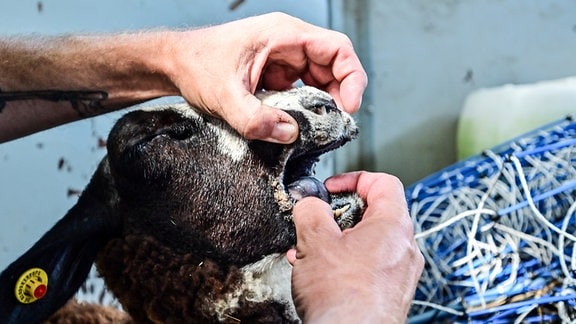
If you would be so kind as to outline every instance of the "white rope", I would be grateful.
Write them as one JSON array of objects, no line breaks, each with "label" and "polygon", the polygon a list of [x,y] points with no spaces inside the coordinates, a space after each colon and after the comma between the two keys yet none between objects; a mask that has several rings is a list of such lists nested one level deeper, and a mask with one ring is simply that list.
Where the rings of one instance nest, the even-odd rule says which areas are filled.
[{"label": "white rope", "polygon": [[[480,160],[471,171],[472,175],[464,174],[469,166],[464,164],[463,170],[452,170],[442,175],[439,181],[428,187],[424,184],[418,184],[410,196],[413,200],[409,208],[415,224],[416,237],[427,263],[426,269],[422,276],[418,291],[422,296],[413,302],[414,314],[423,314],[428,307],[457,316],[465,316],[469,310],[490,309],[504,305],[503,297],[515,295],[514,299],[535,298],[535,292],[545,294],[557,289],[564,291],[574,288],[576,281],[572,274],[576,269],[576,208],[576,190],[575,139],[568,144],[554,145],[554,152],[539,148],[532,152],[521,149],[530,145],[530,140],[521,140],[510,147],[521,154],[510,154],[506,159],[491,151],[484,152],[488,159]],[[540,303],[535,303],[516,312],[515,322],[519,323],[533,315],[534,309],[540,309]],[[558,307],[563,307],[562,322],[576,313],[567,311],[565,302],[557,302]],[[542,275],[562,283],[562,288],[552,282],[547,284]],[[464,312],[443,305],[459,305],[468,310]],[[491,174],[481,178],[477,174]],[[547,270],[551,265],[555,265],[552,271]]]}]

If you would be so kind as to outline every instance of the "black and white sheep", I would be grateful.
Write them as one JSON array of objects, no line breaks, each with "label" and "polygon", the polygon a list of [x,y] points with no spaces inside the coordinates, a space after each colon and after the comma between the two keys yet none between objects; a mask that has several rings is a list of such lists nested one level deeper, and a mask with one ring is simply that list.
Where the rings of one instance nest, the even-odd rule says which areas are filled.
[{"label": "black and white sheep", "polygon": [[[299,138],[291,145],[246,140],[220,120],[197,113],[184,104],[158,109],[133,111],[122,117],[111,130],[107,146],[108,152],[77,202],[62,219],[22,256],[0,274],[0,323],[28,323],[44,321],[64,305],[84,281],[94,261],[108,287],[118,299],[133,321],[140,323],[153,322],[295,322],[299,321],[292,302],[290,281],[291,267],[283,254],[295,244],[295,230],[291,218],[292,207],[298,199],[312,194],[331,203],[337,221],[342,228],[350,227],[360,219],[364,202],[354,193],[329,194],[321,182],[312,177],[313,167],[321,154],[335,149],[357,136],[357,126],[349,115],[339,110],[328,94],[308,86],[283,92],[263,92],[258,96],[267,104],[284,110],[297,120],[300,128]],[[18,300],[18,279],[31,267],[47,272],[48,282],[43,289],[43,298],[25,304]],[[58,319],[67,318],[66,312],[74,312],[77,320],[79,307],[57,313]],[[19,293],[26,295],[32,292],[21,289]]]}]

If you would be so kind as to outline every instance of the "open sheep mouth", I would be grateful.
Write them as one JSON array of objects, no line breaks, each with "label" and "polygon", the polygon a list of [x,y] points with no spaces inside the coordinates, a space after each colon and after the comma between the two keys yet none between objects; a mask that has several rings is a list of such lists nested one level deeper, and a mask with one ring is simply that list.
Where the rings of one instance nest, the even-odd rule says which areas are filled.
[{"label": "open sheep mouth", "polygon": [[351,133],[349,137],[342,138],[318,149],[294,154],[288,159],[285,165],[283,181],[285,189],[289,196],[296,201],[312,196],[320,199],[330,204],[336,222],[342,230],[352,227],[361,219],[365,205],[362,199],[357,195],[353,193],[334,193],[330,194],[323,183],[313,176],[315,164],[319,161],[320,156],[327,152],[337,149],[355,136],[356,133]]},{"label": "open sheep mouth", "polygon": [[335,142],[314,151],[303,152],[300,154],[295,154],[289,158],[286,164],[284,172],[284,185],[289,195],[297,201],[310,196],[319,198],[330,204],[330,196],[322,181],[314,177],[314,169],[316,164],[319,160],[320,156],[330,151],[337,149],[349,140],[345,139],[341,141]]}]

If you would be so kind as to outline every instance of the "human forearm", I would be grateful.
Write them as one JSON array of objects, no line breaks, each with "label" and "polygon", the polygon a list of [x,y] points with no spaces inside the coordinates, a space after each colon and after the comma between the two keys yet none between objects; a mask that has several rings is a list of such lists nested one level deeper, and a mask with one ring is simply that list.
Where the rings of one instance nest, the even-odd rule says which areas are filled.
[{"label": "human forearm", "polygon": [[[310,302],[302,318],[305,323],[323,324],[324,323],[388,323],[392,324],[397,323],[404,323],[406,319],[405,315],[400,319],[394,317],[401,313],[397,310],[386,309],[390,306],[379,294],[371,296],[366,292],[370,290],[367,286],[362,286],[356,288],[339,290],[339,291],[328,296],[317,296],[314,301]],[[334,285],[338,286],[338,282],[345,281],[349,279],[341,279],[335,278]]]},{"label": "human forearm", "polygon": [[[82,118],[96,115],[115,110],[164,95],[177,95],[178,91],[164,73],[161,58],[166,57],[164,53],[163,37],[167,32],[149,32],[151,33],[125,34],[109,36],[77,36],[30,38],[11,38],[0,41],[0,91],[34,95],[36,91],[98,91],[93,100],[86,99],[57,101],[40,99],[5,101],[5,105],[0,114],[0,142],[8,140],[40,130]],[[106,99],[100,100],[100,93],[106,93]]]},{"label": "human forearm", "polygon": [[283,111],[264,105],[253,95],[257,89],[281,90],[291,87],[299,78],[306,84],[326,90],[333,96],[339,107],[352,114],[358,109],[368,80],[349,39],[343,34],[315,26],[281,13],[271,13],[206,28],[183,30],[164,30],[112,35],[0,39],[0,91],[27,92],[42,90],[63,91],[98,91],[106,94],[105,100],[70,99],[51,101],[37,99],[10,101],[3,107],[0,94],[0,142],[11,139],[84,117],[97,115],[161,96],[180,95],[198,110],[223,119],[246,138],[289,144],[297,138],[298,126],[293,117]]},{"label": "human forearm", "polygon": [[[400,283],[396,278],[388,280],[387,285],[382,287],[378,282],[376,274],[371,275],[372,269],[358,265],[350,267],[342,264],[346,260],[339,260],[340,264],[333,265],[332,269],[336,267],[354,269],[344,277],[332,277],[328,272],[332,270],[320,271],[306,274],[310,283],[308,287],[314,290],[314,283],[319,283],[314,292],[314,298],[307,300],[298,300],[301,296],[295,291],[296,305],[305,305],[305,308],[299,310],[304,322],[317,324],[326,323],[377,323],[398,324],[407,322],[407,316],[414,289],[408,279],[405,284]],[[327,282],[330,287],[326,287]]]}]

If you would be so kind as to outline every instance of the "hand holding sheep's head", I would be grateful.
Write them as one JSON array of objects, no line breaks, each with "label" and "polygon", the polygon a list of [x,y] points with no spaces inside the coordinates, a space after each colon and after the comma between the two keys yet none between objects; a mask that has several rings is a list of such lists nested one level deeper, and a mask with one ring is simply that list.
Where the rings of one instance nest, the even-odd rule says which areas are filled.
[{"label": "hand holding sheep's head", "polygon": [[[328,193],[321,182],[312,177],[313,168],[320,155],[339,147],[355,137],[358,130],[352,118],[338,109],[326,93],[310,87],[302,87],[283,92],[263,92],[259,96],[266,104],[285,110],[299,122],[300,135],[294,143],[287,145],[245,140],[222,121],[196,113],[185,104],[151,110],[139,110],[127,114],[116,123],[108,138],[108,153],[78,202],[60,222],[23,256],[2,273],[0,280],[3,285],[31,266],[46,267],[55,285],[67,285],[77,289],[94,258],[107,284],[136,321],[213,321],[237,318],[250,320],[297,321],[290,298],[290,268],[282,254],[295,244],[295,233],[291,218],[291,210],[296,201],[306,196],[316,196],[332,204],[337,222],[344,228],[354,225],[361,217],[363,202],[354,193]],[[45,317],[63,304],[72,292],[53,294],[50,287],[45,299],[37,301]],[[10,302],[14,310],[9,314],[0,313],[0,318],[19,319],[26,311],[1,291],[0,302]],[[283,284],[278,283],[276,272],[281,273]],[[67,239],[62,235],[71,235],[75,237]]]}]

